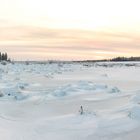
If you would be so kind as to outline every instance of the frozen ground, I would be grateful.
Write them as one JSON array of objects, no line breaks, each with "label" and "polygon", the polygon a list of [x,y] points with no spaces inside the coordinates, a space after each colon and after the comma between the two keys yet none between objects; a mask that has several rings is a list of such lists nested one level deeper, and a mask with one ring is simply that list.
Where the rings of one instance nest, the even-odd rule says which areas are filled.
[{"label": "frozen ground", "polygon": [[[140,140],[140,62],[134,63],[135,62],[119,63],[105,63],[84,63],[80,64],[76,63],[65,64],[61,63],[43,64],[37,64],[33,63],[28,65],[23,63],[19,63],[3,65],[0,65],[0,139],[3,140]],[[81,116],[79,112],[81,104],[83,107],[84,112]]]}]

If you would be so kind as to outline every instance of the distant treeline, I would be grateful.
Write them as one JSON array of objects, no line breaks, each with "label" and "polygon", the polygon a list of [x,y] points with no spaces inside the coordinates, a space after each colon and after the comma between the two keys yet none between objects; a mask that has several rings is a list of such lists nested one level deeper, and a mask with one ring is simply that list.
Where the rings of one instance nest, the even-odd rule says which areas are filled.
[{"label": "distant treeline", "polygon": [[118,57],[110,59],[94,60],[90,60],[76,61],[72,61],[75,62],[80,62],[78,63],[87,62],[113,62],[126,61],[140,61],[140,57]]},{"label": "distant treeline", "polygon": [[1,53],[0,51],[0,61],[10,61],[9,57],[8,59],[8,54],[6,53]]},{"label": "distant treeline", "polygon": [[140,61],[140,57],[117,57],[115,58],[108,60],[110,61]]}]

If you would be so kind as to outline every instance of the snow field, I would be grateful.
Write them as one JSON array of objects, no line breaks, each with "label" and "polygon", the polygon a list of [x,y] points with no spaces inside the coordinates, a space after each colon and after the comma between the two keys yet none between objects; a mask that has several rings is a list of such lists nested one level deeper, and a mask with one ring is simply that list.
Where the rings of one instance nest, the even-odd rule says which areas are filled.
[{"label": "snow field", "polygon": [[[4,66],[0,64],[0,138],[4,140],[77,140],[133,140],[131,139],[139,140],[140,136],[140,87],[139,89],[140,81],[140,63],[129,62],[125,63],[109,63],[72,63],[68,64],[66,63],[40,64],[32,63],[28,65],[22,63],[8,64]],[[79,112],[81,106],[83,106],[84,113],[81,116]]]}]

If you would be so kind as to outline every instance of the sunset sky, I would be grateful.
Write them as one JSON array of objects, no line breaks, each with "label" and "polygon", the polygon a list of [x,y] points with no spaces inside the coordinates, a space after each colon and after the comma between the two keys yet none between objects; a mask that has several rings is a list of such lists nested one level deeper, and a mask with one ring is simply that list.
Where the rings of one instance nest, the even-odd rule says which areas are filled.
[{"label": "sunset sky", "polygon": [[0,51],[4,52],[8,52],[11,57],[16,60],[46,60],[51,59],[58,60],[74,60],[95,59],[99,59],[110,58],[118,56],[140,56],[140,0],[0,0]]}]

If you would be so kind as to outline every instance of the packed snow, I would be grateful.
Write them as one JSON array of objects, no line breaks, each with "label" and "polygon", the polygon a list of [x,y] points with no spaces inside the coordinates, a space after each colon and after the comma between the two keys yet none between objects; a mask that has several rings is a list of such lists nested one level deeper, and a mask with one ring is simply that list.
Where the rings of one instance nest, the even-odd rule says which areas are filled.
[{"label": "packed snow", "polygon": [[[99,63],[91,62],[52,62],[54,63],[46,62],[39,63],[35,62],[17,62],[13,63],[7,63],[6,65],[0,64],[0,139],[3,140],[140,140],[140,62],[97,62]],[[81,111],[81,105],[83,110]]]}]

